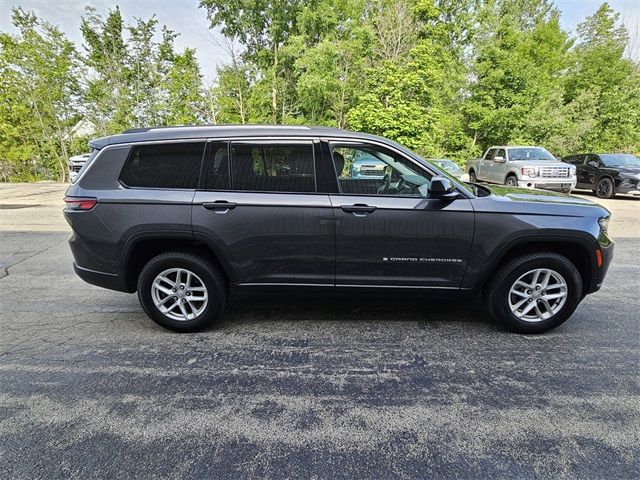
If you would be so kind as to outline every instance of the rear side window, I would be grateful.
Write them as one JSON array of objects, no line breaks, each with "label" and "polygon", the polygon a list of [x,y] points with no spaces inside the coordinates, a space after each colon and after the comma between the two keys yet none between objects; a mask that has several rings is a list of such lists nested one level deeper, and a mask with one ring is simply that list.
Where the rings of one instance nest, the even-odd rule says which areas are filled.
[{"label": "rear side window", "polygon": [[280,145],[272,144],[256,144],[232,143],[231,147],[232,189],[241,191],[306,193],[316,191],[313,150],[313,143]]},{"label": "rear side window", "polygon": [[179,143],[151,144],[134,146],[130,156],[124,166],[119,179],[125,186],[132,187],[155,188],[172,188],[193,189],[198,188],[199,178],[205,142],[194,142],[192,143]]}]

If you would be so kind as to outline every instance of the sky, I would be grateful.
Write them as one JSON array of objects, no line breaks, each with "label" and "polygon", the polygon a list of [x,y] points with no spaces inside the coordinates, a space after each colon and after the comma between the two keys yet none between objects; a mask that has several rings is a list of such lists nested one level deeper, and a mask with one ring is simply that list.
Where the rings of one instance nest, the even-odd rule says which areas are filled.
[{"label": "sky", "polygon": [[[198,7],[198,0],[61,0],[54,1],[38,0],[0,0],[0,31],[14,32],[11,22],[11,6],[20,6],[26,10],[32,10],[41,18],[60,27],[68,37],[80,46],[82,42],[80,30],[80,17],[85,13],[85,6],[90,5],[96,8],[102,14],[119,5],[125,19],[132,21],[134,17],[146,19],[155,13],[160,25],[164,24],[179,34],[175,42],[178,51],[190,46],[197,49],[197,56],[206,80],[211,81],[215,76],[216,66],[226,61],[228,57],[219,30],[210,30],[205,10]],[[595,12],[603,0],[555,0],[556,5],[562,13],[561,20],[563,28],[572,32],[578,24]],[[609,5],[620,13],[622,20],[630,31],[631,38],[636,40],[631,55],[635,58],[640,58],[640,0],[608,0]]]}]

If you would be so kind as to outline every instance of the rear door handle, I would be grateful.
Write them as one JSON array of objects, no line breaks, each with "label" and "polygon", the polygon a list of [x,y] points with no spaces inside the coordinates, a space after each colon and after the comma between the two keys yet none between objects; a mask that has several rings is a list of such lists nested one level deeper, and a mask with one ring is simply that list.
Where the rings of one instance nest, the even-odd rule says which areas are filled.
[{"label": "rear door handle", "polygon": [[237,205],[237,203],[224,201],[225,200],[219,200],[212,202],[206,202],[201,204],[205,209],[214,211],[217,213],[225,213],[232,209],[234,209]]},{"label": "rear door handle", "polygon": [[374,212],[376,210],[376,206],[371,206],[364,204],[356,204],[352,205],[343,205],[339,208],[348,213],[353,213],[354,215],[361,216]]}]

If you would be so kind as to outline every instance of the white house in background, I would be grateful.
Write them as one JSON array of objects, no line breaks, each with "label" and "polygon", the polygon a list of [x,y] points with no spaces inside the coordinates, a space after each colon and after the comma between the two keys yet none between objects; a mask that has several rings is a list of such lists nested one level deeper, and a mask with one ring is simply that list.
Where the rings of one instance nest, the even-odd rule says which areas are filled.
[{"label": "white house in background", "polygon": [[94,135],[96,130],[95,124],[89,120],[83,118],[74,125],[67,136],[67,138],[85,137]]}]

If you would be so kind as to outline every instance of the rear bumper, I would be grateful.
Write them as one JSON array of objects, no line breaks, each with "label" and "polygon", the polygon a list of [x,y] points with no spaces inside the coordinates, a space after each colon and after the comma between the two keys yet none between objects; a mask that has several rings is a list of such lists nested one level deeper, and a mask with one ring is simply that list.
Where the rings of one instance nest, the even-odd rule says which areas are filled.
[{"label": "rear bumper", "polygon": [[125,292],[129,292],[125,278],[121,275],[96,271],[80,267],[74,263],[73,266],[75,272],[81,279],[90,284],[113,290]]}]

